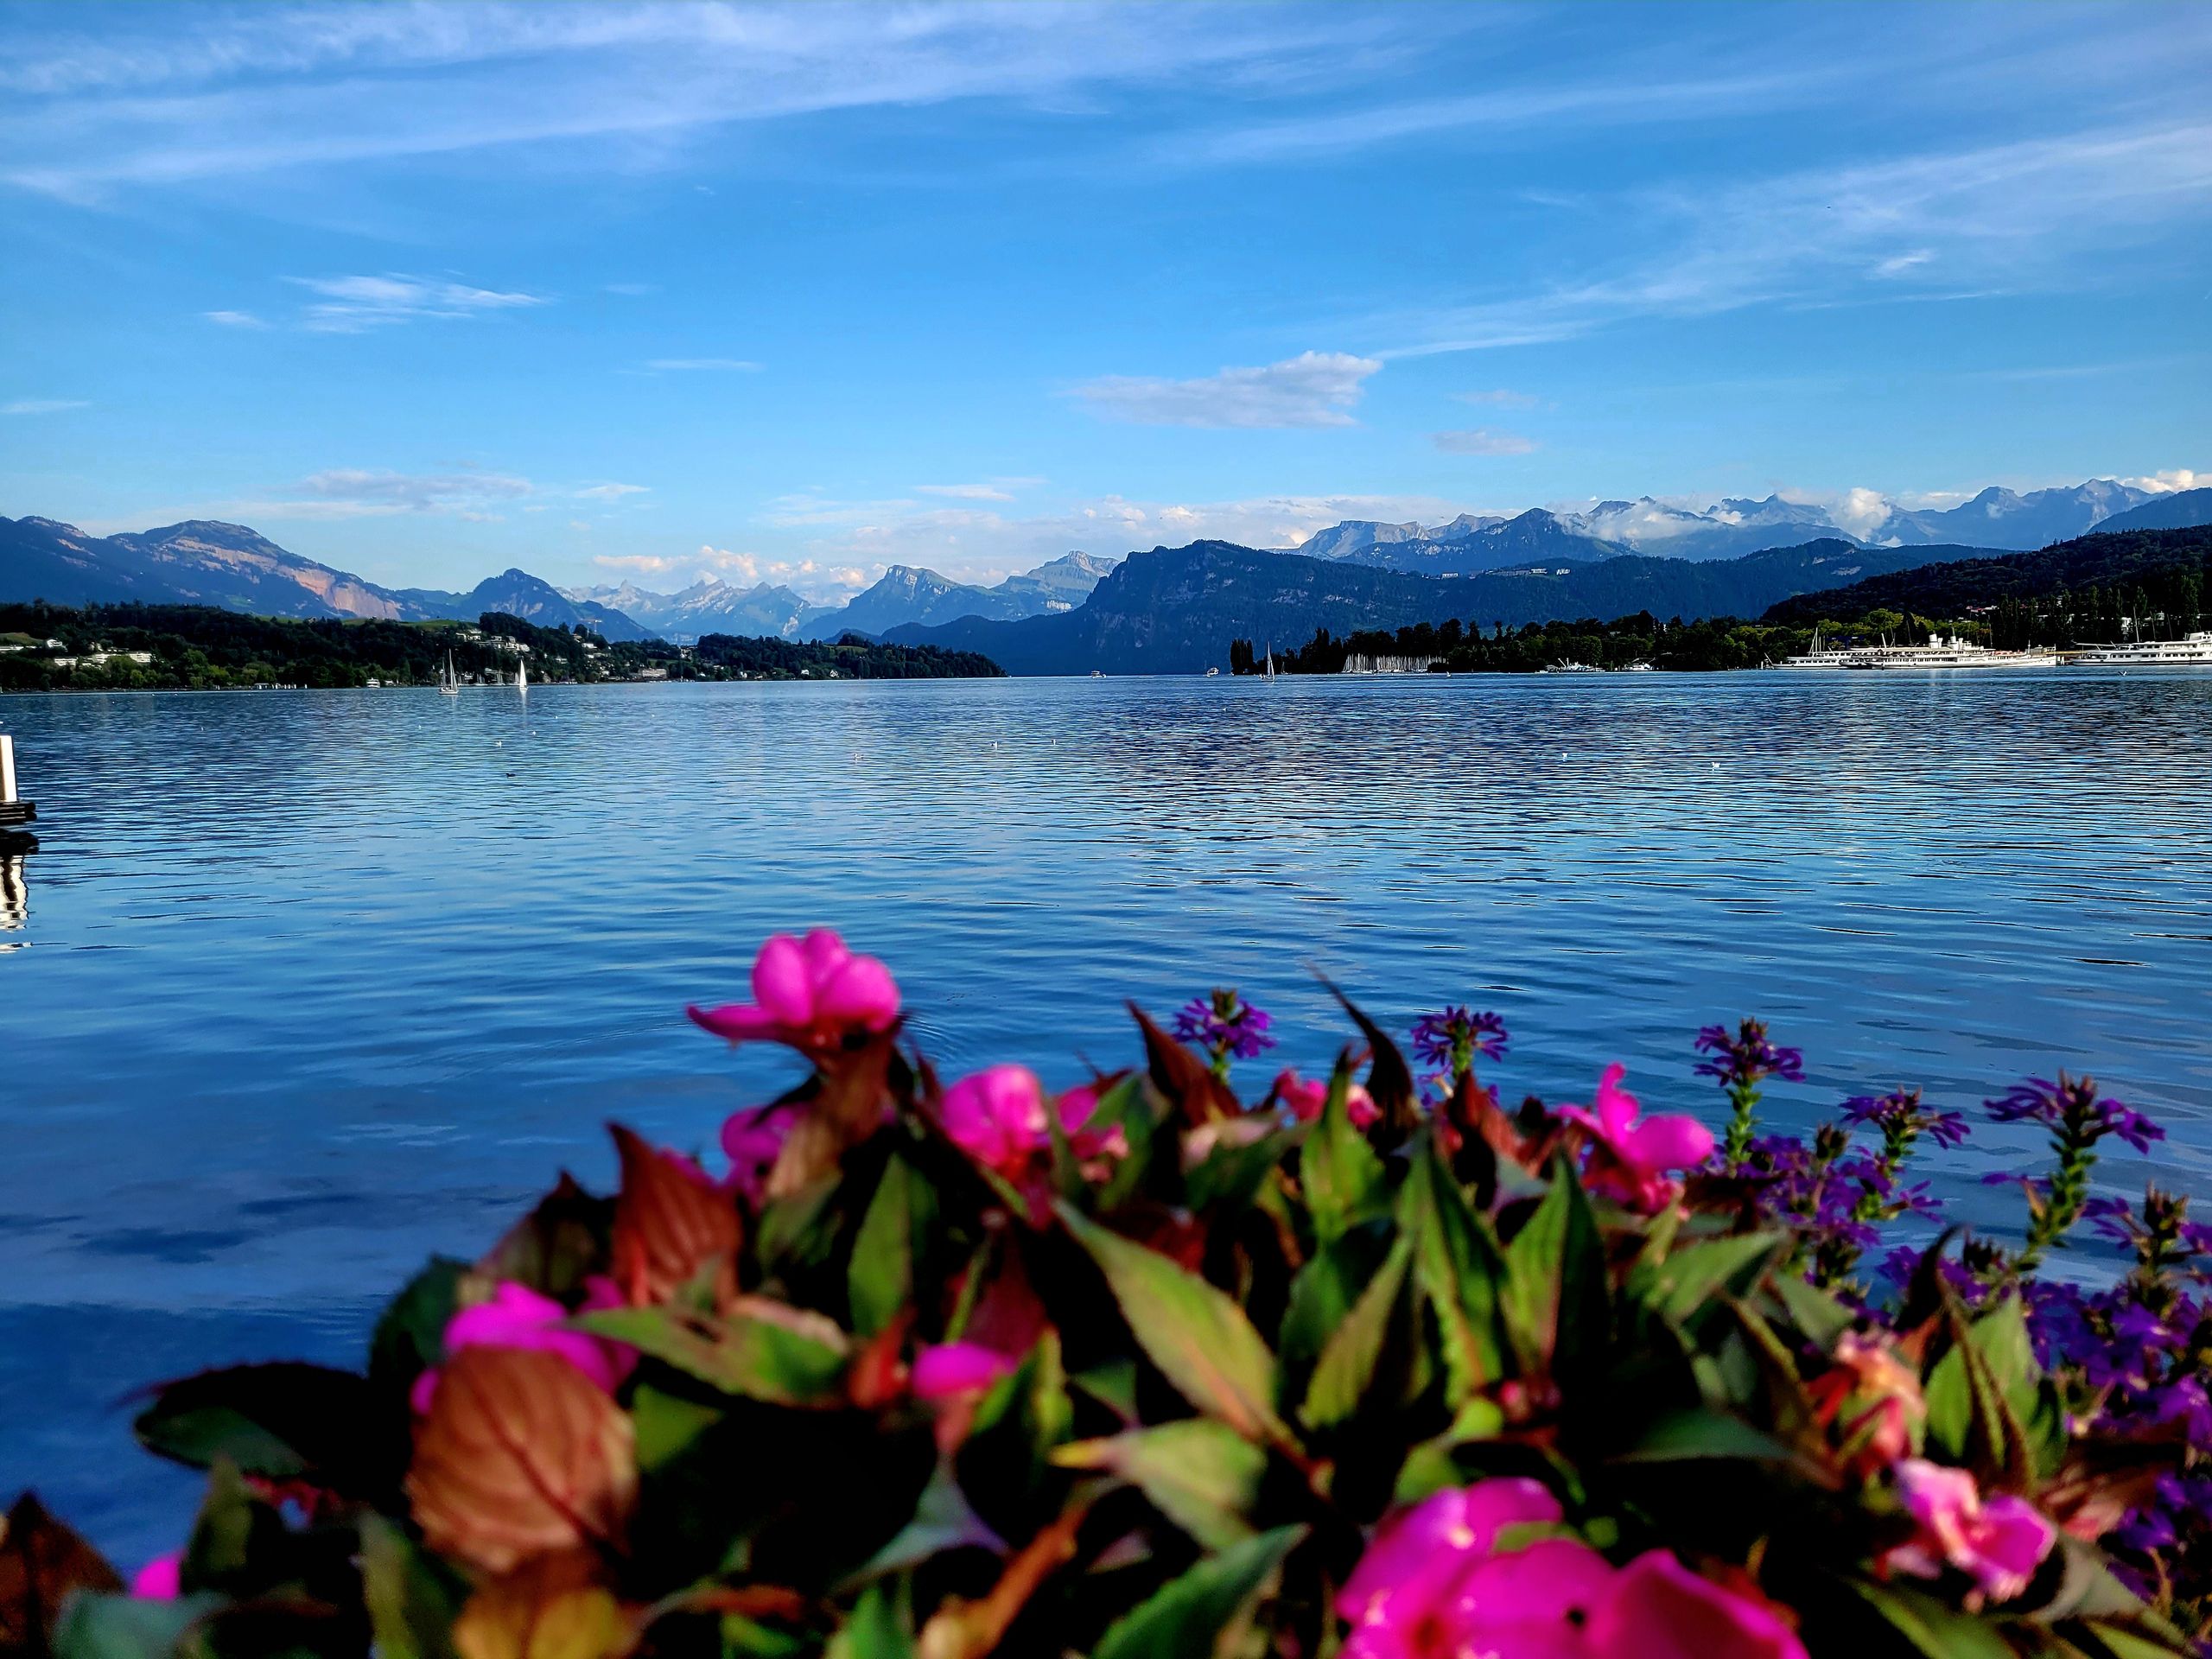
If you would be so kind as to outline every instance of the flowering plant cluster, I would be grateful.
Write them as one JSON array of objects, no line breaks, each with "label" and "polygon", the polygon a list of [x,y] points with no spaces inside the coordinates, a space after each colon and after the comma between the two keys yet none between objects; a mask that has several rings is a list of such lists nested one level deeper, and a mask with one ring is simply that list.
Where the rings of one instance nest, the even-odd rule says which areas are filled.
[{"label": "flowering plant cluster", "polygon": [[[2211,1316],[2198,1291],[2208,1236],[2168,1194],[2120,1205],[2089,1191],[2097,1143],[2157,1131],[2082,1082],[2025,1085],[1993,1112],[2048,1128],[2059,1160],[2017,1249],[1936,1239],[1906,1166],[1918,1145],[1955,1146],[1966,1126],[1906,1092],[1850,1103],[1850,1122],[1802,1142],[1757,1133],[1759,1084],[1802,1069],[1753,1024],[1700,1037],[1740,1136],[1642,1106],[1612,1065],[1584,1105],[1504,1107],[1476,1071],[1505,1052],[1497,1017],[1450,1007],[1414,1028],[1420,1058],[1444,1069],[1423,1091],[1389,1034],[1347,1001],[1354,1037],[1325,1080],[1282,1071],[1256,1100],[1239,1093],[1232,1064],[1271,1046],[1267,1018],[1231,991],[1199,1000],[1172,1034],[1137,1013],[1142,1063],[1058,1088],[1013,1065],[947,1081],[903,1040],[899,990],[884,966],[823,931],[762,947],[749,1002],[692,1012],[706,1031],[803,1056],[804,1083],[722,1126],[718,1169],[616,1128],[620,1190],[596,1197],[567,1177],[477,1261],[434,1260],[390,1305],[359,1372],[279,1363],[204,1372],[156,1389],[137,1427],[154,1452],[211,1471],[203,1508],[181,1550],[124,1578],[26,1495],[0,1535],[0,1633],[33,1659],[274,1654],[400,1659],[981,1659],[982,1655],[1354,1659],[1806,1659],[1809,1656],[2192,1654],[2212,1623]],[[2034,1276],[2085,1217],[2126,1247],[2133,1265],[2101,1292]],[[1919,1229],[1872,1290],[1858,1270],[1890,1224]]]}]

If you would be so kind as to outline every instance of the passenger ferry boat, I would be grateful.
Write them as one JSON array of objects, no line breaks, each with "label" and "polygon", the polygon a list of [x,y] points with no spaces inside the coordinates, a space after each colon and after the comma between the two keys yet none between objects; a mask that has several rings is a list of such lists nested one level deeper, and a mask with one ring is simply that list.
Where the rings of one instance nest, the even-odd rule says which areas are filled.
[{"label": "passenger ferry boat", "polygon": [[1847,667],[1854,653],[1852,648],[1840,648],[1824,643],[1817,629],[1809,652],[1803,655],[1789,658],[1774,666],[1792,671],[1838,670]]},{"label": "passenger ferry boat", "polygon": [[1866,647],[1848,652],[1842,668],[1859,671],[2027,668],[2056,666],[2059,659],[2056,652],[2044,649],[1998,650],[1952,636],[1932,635],[1926,645]]},{"label": "passenger ferry boat", "polygon": [[2176,666],[2212,667],[2212,631],[2197,631],[2175,641],[2138,641],[2096,646],[2064,653],[2062,658],[2067,665],[2102,667]]}]

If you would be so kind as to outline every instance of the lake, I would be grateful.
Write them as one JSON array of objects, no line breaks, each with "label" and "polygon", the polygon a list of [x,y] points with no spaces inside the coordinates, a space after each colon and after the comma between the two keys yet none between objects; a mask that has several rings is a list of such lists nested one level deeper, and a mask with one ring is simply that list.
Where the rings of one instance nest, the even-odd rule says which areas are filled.
[{"label": "lake", "polygon": [[[1777,1122],[1807,1128],[1848,1094],[1917,1081],[1942,1104],[1971,1109],[2019,1075],[2086,1069],[2170,1127],[2160,1178],[2212,1191],[2212,677],[2044,675],[1774,675],[674,685],[489,690],[0,698],[42,842],[0,887],[0,1485],[29,1485],[128,1563],[180,1541],[197,1483],[133,1450],[125,1394],[136,1385],[226,1359],[295,1356],[353,1363],[382,1299],[431,1251],[474,1255],[563,1167],[611,1183],[603,1120],[618,1116],[666,1143],[710,1147],[721,1116],[790,1080],[787,1061],[728,1051],[687,1024],[684,1003],[742,997],[754,946],[770,931],[830,924],[893,966],[921,1042],[947,1072],[1020,1058],[1060,1084],[1135,1053],[1124,997],[1160,1014],[1214,983],[1236,983],[1277,1017],[1283,1061],[1324,1068],[1347,1030],[1314,975],[1325,971],[1395,1027],[1447,1001],[1500,1009],[1514,1037],[1503,1087],[1580,1100],[1616,1057],[1649,1105],[1715,1110],[1689,1046],[1699,1024],[1758,1012],[1808,1054],[1808,1082],[1771,1093]],[[2002,1225],[2018,1200],[1974,1177],[2035,1163],[2034,1137],[1982,1124],[1966,1149],[1930,1160],[1961,1217]],[[2139,1190],[2145,1164],[2122,1155],[2100,1173]]]}]

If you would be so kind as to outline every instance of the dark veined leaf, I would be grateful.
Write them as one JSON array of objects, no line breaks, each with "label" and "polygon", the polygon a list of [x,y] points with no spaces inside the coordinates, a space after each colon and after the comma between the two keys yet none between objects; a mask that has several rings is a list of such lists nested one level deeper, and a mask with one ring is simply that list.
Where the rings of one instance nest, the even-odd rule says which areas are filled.
[{"label": "dark veined leaf", "polygon": [[1337,1325],[1322,1349],[1300,1409],[1300,1419],[1310,1429],[1329,1428],[1352,1417],[1373,1385],[1394,1327],[1405,1341],[1417,1340],[1418,1326],[1411,1321],[1408,1279],[1413,1250],[1411,1242],[1402,1236],[1346,1317]]},{"label": "dark veined leaf", "polygon": [[1216,1119],[1242,1116],[1242,1107],[1226,1084],[1216,1077],[1204,1060],[1156,1025],[1134,1001],[1127,1005],[1141,1032],[1147,1053],[1148,1071],[1152,1083],[1173,1109],[1192,1126]]},{"label": "dark veined leaf", "polygon": [[925,1255],[937,1208],[935,1188],[904,1157],[889,1157],[856,1236],[848,1273],[849,1300],[855,1332],[871,1337],[894,1321],[913,1298],[917,1262]]},{"label": "dark veined leaf", "polygon": [[1363,1133],[1351,1121],[1347,1103],[1351,1071],[1348,1055],[1338,1058],[1320,1119],[1306,1138],[1300,1154],[1300,1177],[1318,1243],[1325,1249],[1357,1221],[1379,1208],[1385,1194],[1386,1169]]},{"label": "dark veined leaf", "polygon": [[620,1157],[622,1185],[615,1205],[610,1249],[613,1276],[632,1302],[660,1302],[698,1278],[711,1277],[715,1301],[722,1301],[735,1290],[735,1259],[741,1238],[740,1219],[731,1197],[707,1182],[695,1166],[655,1149],[622,1125],[609,1125]]},{"label": "dark veined leaf", "polygon": [[628,1651],[634,1638],[629,1622],[611,1591],[600,1580],[598,1560],[588,1552],[570,1551],[536,1556],[510,1573],[487,1579],[471,1596],[452,1629],[453,1643],[461,1659],[603,1659]]},{"label": "dark veined leaf", "polygon": [[206,1468],[226,1458],[245,1472],[279,1481],[302,1480],[351,1497],[379,1498],[394,1490],[405,1456],[404,1421],[391,1418],[386,1400],[360,1375],[296,1362],[278,1362],[208,1371],[159,1386],[133,1427],[148,1450],[192,1466]]},{"label": "dark veined leaf", "polygon": [[1394,1040],[1338,987],[1324,976],[1321,982],[1340,1004],[1367,1040],[1371,1059],[1367,1087],[1383,1122],[1399,1141],[1416,1132],[1421,1126],[1412,1073]]},{"label": "dark veined leaf", "polygon": [[526,1558],[540,1553],[620,1542],[635,1501],[638,1478],[631,1421],[609,1397],[565,1361],[546,1351],[471,1345],[454,1353],[443,1370],[429,1414],[419,1431],[406,1485],[416,1522],[431,1548],[493,1573],[505,1573]]},{"label": "dark veined leaf", "polygon": [[[2018,1491],[2030,1484],[2036,1459],[2025,1431],[1993,1370],[1992,1351],[2017,1376],[2024,1357],[2012,1347],[2016,1337],[2026,1340],[2016,1300],[2009,1298],[2004,1303],[1970,1324],[1954,1299],[1943,1316],[1951,1338],[1950,1345],[1931,1370],[1923,1386],[1929,1438],[1977,1473],[1984,1482]],[[2032,1371],[2032,1355],[2024,1357]]]},{"label": "dark veined leaf", "polygon": [[1014,1529],[1025,1517],[1023,1509],[1036,1500],[1051,1478],[1052,1449],[1069,1439],[1073,1416],[1058,1332],[1047,1327],[1014,1371],[997,1380],[978,1403],[967,1435],[957,1452],[956,1466],[963,1484],[982,1502],[986,1513]]},{"label": "dark veined leaf", "polygon": [[1931,1594],[1896,1583],[1880,1584],[1853,1579],[1850,1587],[1866,1600],[1925,1659],[2018,1659],[2016,1651],[1990,1623],[1947,1604]]},{"label": "dark veined leaf", "polygon": [[1783,1243],[1780,1236],[1768,1231],[1702,1240],[1677,1249],[1662,1262],[1639,1270],[1631,1281],[1630,1294],[1675,1323],[1687,1322],[1722,1290],[1739,1294],[1758,1278]]},{"label": "dark veined leaf", "polygon": [[1133,1073],[1123,1077],[1101,1096],[1092,1122],[1103,1131],[1118,1125],[1128,1150],[1116,1161],[1103,1185],[1098,1188],[1095,1206],[1099,1213],[1111,1213],[1127,1205],[1154,1179],[1154,1162],[1160,1164],[1160,1175],[1179,1181],[1179,1171],[1173,1166],[1179,1147],[1178,1136],[1166,1127],[1174,1109],[1162,1100],[1145,1073]]},{"label": "dark veined leaf", "polygon": [[1154,1365],[1193,1405],[1251,1440],[1294,1444],[1275,1411],[1276,1375],[1275,1358],[1235,1300],[1165,1256],[1110,1231],[1064,1204],[1057,1207],[1063,1223],[1102,1270],[1134,1335]]},{"label": "dark veined leaf", "polygon": [[1447,1372],[1450,1402],[1456,1409],[1478,1390],[1503,1376],[1503,1335],[1499,1302],[1505,1272],[1502,1252],[1486,1219],[1473,1211],[1432,1144],[1425,1144],[1416,1152],[1399,1199],[1399,1226],[1413,1242],[1414,1279],[1436,1314]]},{"label": "dark veined leaf", "polygon": [[1303,1129],[1267,1128],[1263,1119],[1250,1117],[1223,1122],[1224,1130],[1242,1130],[1248,1125],[1260,1133],[1221,1135],[1205,1159],[1185,1173],[1186,1202],[1193,1211],[1217,1209],[1240,1210],[1252,1203],[1269,1175],[1305,1137]]},{"label": "dark veined leaf", "polygon": [[1287,1527],[1261,1534],[1198,1562],[1110,1626],[1094,1651],[1093,1659],[1212,1659],[1229,1628],[1247,1616],[1293,1549],[1306,1535],[1304,1527]]},{"label": "dark veined leaf", "polygon": [[823,1659],[913,1659],[914,1649],[909,1616],[890,1589],[881,1584],[872,1584],[861,1594],[849,1617],[828,1643]]},{"label": "dark veined leaf", "polygon": [[518,1282],[563,1302],[574,1300],[588,1275],[606,1271],[609,1236],[615,1201],[588,1193],[564,1170],[555,1187],[478,1262],[478,1270],[491,1278]]},{"label": "dark veined leaf", "polygon": [[674,1307],[636,1307],[588,1313],[571,1321],[578,1328],[625,1343],[722,1392],[787,1406],[826,1408],[842,1405],[849,1345],[836,1325],[821,1316],[760,1297],[743,1297],[722,1317],[693,1314]]},{"label": "dark veined leaf", "polygon": [[805,1102],[770,1173],[765,1192],[771,1200],[791,1197],[838,1174],[845,1152],[871,1137],[880,1128],[897,1058],[895,1026],[856,1049],[842,1051],[822,1062],[820,1088]]},{"label": "dark veined leaf", "polygon": [[359,1522],[359,1556],[364,1601],[368,1611],[378,1659],[453,1659],[452,1627],[466,1588],[414,1546],[402,1529],[385,1516],[369,1513]]},{"label": "dark veined leaf", "polygon": [[1108,1472],[1137,1487],[1159,1510],[1206,1549],[1222,1550],[1253,1536],[1249,1519],[1267,1468],[1267,1452],[1218,1422],[1194,1418],[1058,1447],[1052,1460],[1062,1466]]},{"label": "dark veined leaf", "polygon": [[181,1563],[181,1581],[193,1588],[216,1590],[233,1599],[245,1599],[261,1592],[289,1573],[287,1529],[274,1506],[251,1492],[236,1465],[219,1459],[212,1471]]},{"label": "dark veined leaf", "polygon": [[1796,1273],[1785,1271],[1777,1274],[1772,1283],[1776,1293],[1794,1325],[1815,1345],[1826,1351],[1855,1322],[1856,1314],[1837,1298],[1809,1283]]},{"label": "dark veined leaf", "polygon": [[113,1567],[83,1538],[51,1516],[31,1492],[22,1493],[0,1524],[0,1653],[35,1659],[47,1652],[66,1601],[79,1591],[98,1593],[119,1592],[124,1583]]},{"label": "dark veined leaf", "polygon": [[648,1382],[638,1384],[632,1398],[631,1411],[639,1468],[647,1474],[656,1471],[683,1455],[709,1430],[722,1421],[726,1414],[720,1408],[665,1392]]},{"label": "dark veined leaf", "polygon": [[1346,1318],[1392,1246],[1371,1226],[1344,1235],[1317,1251],[1293,1278],[1276,1345],[1284,1373],[1295,1387],[1307,1378],[1324,1346]]},{"label": "dark veined leaf", "polygon": [[1605,1250],[1578,1176],[1565,1158],[1556,1160],[1548,1192],[1505,1249],[1501,1307],[1522,1370],[1537,1375],[1568,1371],[1581,1359],[1602,1351],[1610,1341],[1611,1306]]}]

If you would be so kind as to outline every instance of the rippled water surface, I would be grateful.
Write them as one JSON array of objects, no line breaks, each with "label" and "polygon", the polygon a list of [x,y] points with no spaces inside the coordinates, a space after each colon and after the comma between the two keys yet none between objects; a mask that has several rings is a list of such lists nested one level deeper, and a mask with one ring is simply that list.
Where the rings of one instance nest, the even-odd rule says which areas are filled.
[{"label": "rippled water surface", "polygon": [[[1859,1089],[1913,1080],[1966,1107],[2019,1073],[2087,1068],[2170,1123],[2166,1178],[2204,1191],[2212,1116],[2212,677],[1741,676],[1247,682],[1147,681],[543,688],[535,691],[271,693],[1,699],[41,842],[0,880],[0,1488],[29,1484],[132,1560],[180,1535],[192,1484],[132,1451],[122,1397],[133,1385],[222,1359],[291,1354],[352,1363],[381,1296],[432,1250],[472,1255],[563,1166],[608,1180],[601,1119],[619,1115],[668,1143],[708,1146],[722,1114],[783,1081],[773,1058],[734,1058],[683,1020],[685,1001],[740,995],[753,945],[767,931],[826,922],[889,961],[942,1067],[1020,1057],[1058,1080],[1128,1053],[1123,997],[1163,1010],[1211,982],[1236,982],[1278,1015],[1288,1061],[1323,1065],[1344,1032],[1313,975],[1328,972],[1393,1024],[1448,1000],[1499,1008],[1514,1033],[1506,1087],[1579,1098],[1612,1057],[1653,1103],[1702,1103],[1688,1042],[1697,1024],[1756,1010],[1808,1052],[1808,1082],[1776,1092],[1776,1115],[1801,1127]],[[2031,1160],[2032,1139],[1988,1128],[1936,1169],[1964,1214],[2000,1221],[2010,1200],[1973,1178]]]}]

